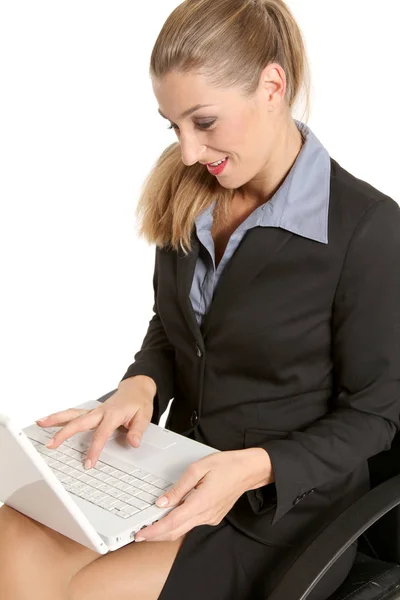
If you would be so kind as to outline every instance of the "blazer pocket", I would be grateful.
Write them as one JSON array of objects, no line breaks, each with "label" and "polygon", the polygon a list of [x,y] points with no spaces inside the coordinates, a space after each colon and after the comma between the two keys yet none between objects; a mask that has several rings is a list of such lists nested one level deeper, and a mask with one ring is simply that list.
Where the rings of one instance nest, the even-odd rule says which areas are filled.
[{"label": "blazer pocket", "polygon": [[255,428],[251,427],[245,429],[244,440],[244,448],[254,447],[264,443],[270,440],[278,439],[282,439],[287,438],[291,431],[270,430],[259,428]]}]

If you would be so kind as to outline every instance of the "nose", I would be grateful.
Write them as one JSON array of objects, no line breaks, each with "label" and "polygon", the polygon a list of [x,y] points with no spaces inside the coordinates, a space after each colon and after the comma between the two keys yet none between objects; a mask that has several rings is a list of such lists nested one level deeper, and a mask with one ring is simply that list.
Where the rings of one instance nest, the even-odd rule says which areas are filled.
[{"label": "nose", "polygon": [[204,145],[198,143],[195,136],[190,139],[186,138],[184,142],[181,135],[180,141],[182,161],[186,166],[191,166],[196,163],[201,161],[204,162],[202,157],[206,155],[206,149]]}]

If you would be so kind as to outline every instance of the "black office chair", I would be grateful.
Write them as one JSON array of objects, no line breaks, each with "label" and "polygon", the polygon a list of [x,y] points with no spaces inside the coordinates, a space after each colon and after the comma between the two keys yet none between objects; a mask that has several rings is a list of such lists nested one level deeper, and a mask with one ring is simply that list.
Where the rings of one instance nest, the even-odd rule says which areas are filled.
[{"label": "black office chair", "polygon": [[[334,518],[327,527],[317,534],[308,537],[294,555],[289,556],[282,567],[282,575],[273,591],[265,600],[305,600],[314,587],[335,561],[354,541],[358,539],[358,550],[353,567],[346,579],[328,600],[396,600],[400,598],[400,433],[395,436],[391,448],[369,459],[371,490]],[[113,390],[97,400],[103,402],[117,391]]]},{"label": "black office chair", "polygon": [[400,442],[400,433],[395,436],[390,449],[370,458],[369,463],[371,490],[334,518],[324,530],[315,536],[310,536],[285,570],[278,584],[267,600],[304,600],[333,563],[358,538],[358,550],[353,568],[346,579],[328,600],[391,600],[400,599]]}]

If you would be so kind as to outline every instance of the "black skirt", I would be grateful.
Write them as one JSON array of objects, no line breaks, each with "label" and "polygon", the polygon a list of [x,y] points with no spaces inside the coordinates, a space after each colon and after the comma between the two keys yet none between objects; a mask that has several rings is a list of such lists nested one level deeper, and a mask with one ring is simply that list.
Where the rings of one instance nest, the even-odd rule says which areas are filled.
[{"label": "black skirt", "polygon": [[[278,567],[284,560],[287,549],[258,542],[238,530],[224,518],[217,526],[205,525],[197,526],[188,532],[178,552],[158,600],[205,600],[265,600],[275,585],[274,574],[279,572]],[[334,564],[321,579],[309,595],[307,600],[327,600],[346,578],[353,565],[357,550],[356,541]]]}]

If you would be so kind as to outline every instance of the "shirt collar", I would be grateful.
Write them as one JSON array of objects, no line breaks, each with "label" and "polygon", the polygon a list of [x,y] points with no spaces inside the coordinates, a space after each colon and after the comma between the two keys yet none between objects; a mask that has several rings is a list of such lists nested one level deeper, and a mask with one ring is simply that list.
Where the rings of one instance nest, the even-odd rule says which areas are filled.
[{"label": "shirt collar", "polygon": [[[279,227],[301,236],[323,243],[328,244],[328,216],[330,192],[331,166],[330,155],[322,144],[306,124],[294,119],[295,124],[302,134],[305,141],[290,171],[282,184],[270,200],[256,209],[250,216],[252,226],[266,226]],[[211,229],[213,219],[212,215],[216,200],[197,217],[195,222],[198,230],[204,228]]]}]

